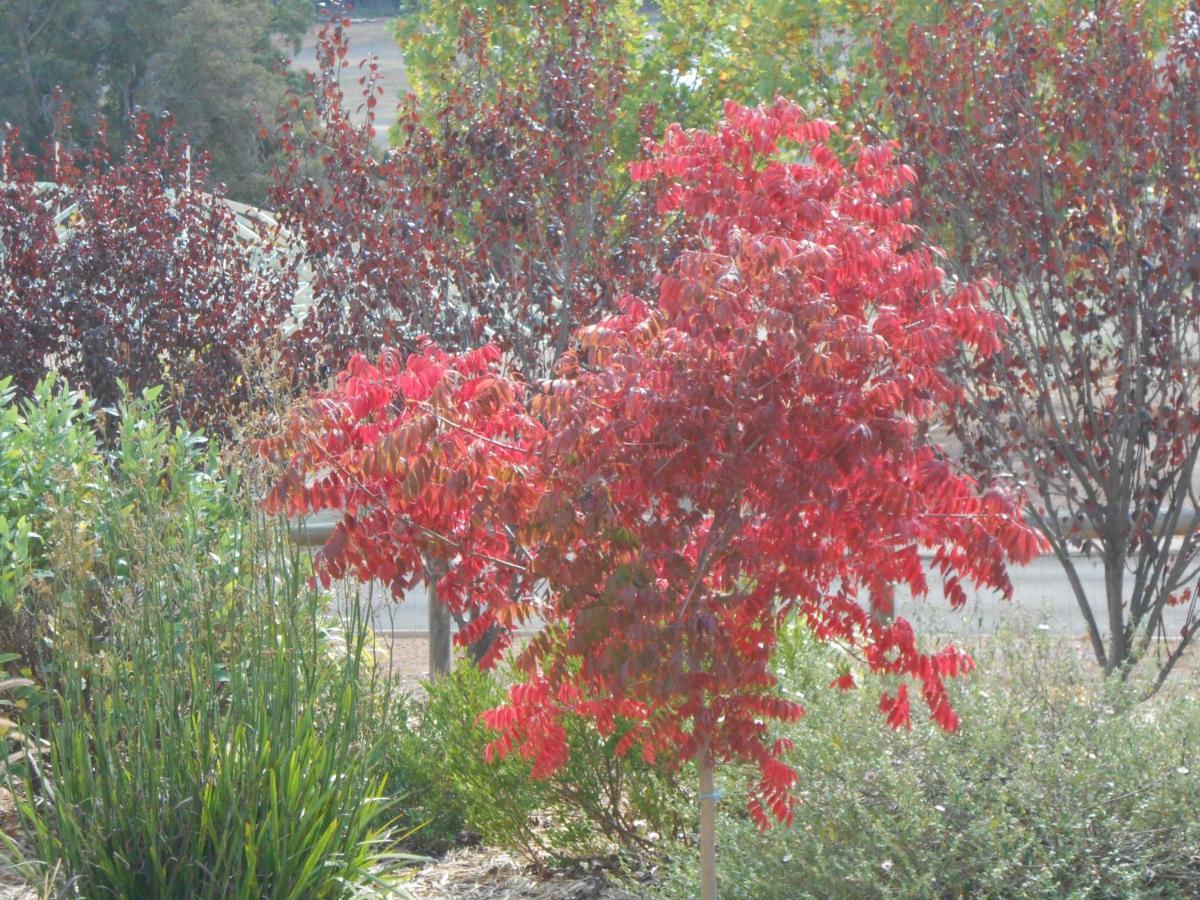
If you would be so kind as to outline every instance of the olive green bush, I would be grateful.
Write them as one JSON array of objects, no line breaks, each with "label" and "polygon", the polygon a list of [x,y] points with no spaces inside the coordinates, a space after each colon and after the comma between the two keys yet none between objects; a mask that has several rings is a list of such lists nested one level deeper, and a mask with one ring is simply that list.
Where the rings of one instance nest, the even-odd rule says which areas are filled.
[{"label": "olive green bush", "polygon": [[450,675],[426,682],[424,699],[411,701],[403,715],[394,717],[388,750],[390,780],[396,787],[405,825],[414,830],[406,845],[421,852],[440,853],[461,841],[474,840],[513,851],[538,864],[613,854],[622,849],[644,849],[658,838],[677,834],[685,823],[687,807],[676,781],[633,754],[621,759],[613,753],[618,737],[602,737],[581,720],[568,722],[569,761],[561,771],[543,781],[530,779],[531,763],[516,756],[490,762],[484,757],[487,744],[496,736],[477,720],[482,712],[501,704],[514,673],[509,666],[497,672],[483,672],[464,659]]},{"label": "olive green bush", "polygon": [[46,631],[46,611],[39,603],[48,591],[38,589],[49,580],[50,557],[55,543],[50,524],[62,510],[71,510],[78,525],[93,520],[99,484],[103,481],[91,406],[80,396],[57,386],[49,378],[39,384],[31,400],[17,407],[9,378],[0,380],[0,648],[17,653],[16,663],[30,668],[49,636]]},{"label": "olive green bush", "polygon": [[[140,543],[151,520],[163,547],[189,544],[193,562],[204,560],[210,568],[229,558],[228,548],[246,514],[236,472],[222,465],[217,450],[202,434],[167,424],[160,412],[158,387],[125,399],[114,409],[98,411],[90,400],[52,377],[41,381],[29,399],[17,405],[6,380],[0,382],[0,648],[18,654],[22,668],[41,669],[56,644],[69,642],[75,652],[91,652],[107,628],[107,601],[135,579],[146,556]],[[62,630],[69,624],[79,630],[69,634]]]}]

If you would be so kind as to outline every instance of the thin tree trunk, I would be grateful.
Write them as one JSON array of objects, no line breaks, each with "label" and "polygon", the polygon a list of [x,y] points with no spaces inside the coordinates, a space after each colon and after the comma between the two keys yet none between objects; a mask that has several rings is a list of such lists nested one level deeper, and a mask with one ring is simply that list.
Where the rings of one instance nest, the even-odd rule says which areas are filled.
[{"label": "thin tree trunk", "polygon": [[701,900],[716,900],[717,894],[715,845],[715,821],[716,799],[714,780],[714,763],[710,750],[709,743],[706,738],[701,744],[697,753],[697,767],[699,772],[700,794],[699,810],[700,828]]},{"label": "thin tree trunk", "polygon": [[429,669],[430,677],[438,677],[448,674],[451,668],[451,615],[445,604],[441,602],[438,596],[437,583],[444,571],[445,564],[440,561],[433,561],[426,564],[426,582],[428,609],[429,655]]},{"label": "thin tree trunk", "polygon": [[1105,553],[1105,575],[1106,597],[1109,621],[1110,645],[1106,675],[1110,675],[1119,670],[1126,664],[1129,652],[1125,627],[1125,615],[1123,605],[1123,595],[1124,557],[1117,553]]}]

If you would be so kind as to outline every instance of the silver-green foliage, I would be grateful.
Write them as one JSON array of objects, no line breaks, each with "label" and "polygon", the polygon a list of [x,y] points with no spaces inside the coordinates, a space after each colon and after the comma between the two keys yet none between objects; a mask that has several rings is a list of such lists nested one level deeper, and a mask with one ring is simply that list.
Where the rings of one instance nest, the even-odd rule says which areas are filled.
[{"label": "silver-green foliage", "polygon": [[[726,801],[718,822],[723,898],[1017,897],[1193,897],[1200,894],[1200,707],[1193,692],[1181,691],[1139,704],[1128,686],[1100,686],[1072,648],[1041,640],[995,637],[980,655],[980,669],[954,688],[962,730],[947,735],[929,723],[915,721],[912,732],[890,732],[876,708],[881,684],[867,680],[853,697],[838,696],[826,686],[847,662],[809,642],[784,652],[784,679],[806,706],[808,715],[787,734],[796,742],[789,761],[802,773],[795,825],[761,833],[734,801]],[[654,897],[694,896],[694,850],[681,846],[651,887]]]}]

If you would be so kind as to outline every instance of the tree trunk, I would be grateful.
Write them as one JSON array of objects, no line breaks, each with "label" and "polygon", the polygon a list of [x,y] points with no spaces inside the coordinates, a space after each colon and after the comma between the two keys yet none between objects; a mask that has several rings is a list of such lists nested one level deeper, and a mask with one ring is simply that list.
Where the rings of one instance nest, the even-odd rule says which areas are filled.
[{"label": "tree trunk", "polygon": [[426,564],[426,581],[428,608],[429,671],[430,677],[438,677],[448,674],[451,668],[451,616],[449,611],[439,599],[438,594],[437,583],[444,571],[445,564],[440,561],[434,561]]},{"label": "tree trunk", "polygon": [[701,900],[716,900],[717,893],[715,846],[715,822],[716,796],[714,784],[714,763],[707,738],[701,744],[697,753],[697,767],[699,772],[700,792],[699,812],[700,820],[700,829]]},{"label": "tree trunk", "polygon": [[1125,666],[1129,653],[1125,630],[1125,612],[1123,606],[1124,594],[1124,554],[1114,551],[1105,554],[1105,573],[1106,603],[1108,611],[1110,639],[1110,645],[1106,675],[1111,675]]}]

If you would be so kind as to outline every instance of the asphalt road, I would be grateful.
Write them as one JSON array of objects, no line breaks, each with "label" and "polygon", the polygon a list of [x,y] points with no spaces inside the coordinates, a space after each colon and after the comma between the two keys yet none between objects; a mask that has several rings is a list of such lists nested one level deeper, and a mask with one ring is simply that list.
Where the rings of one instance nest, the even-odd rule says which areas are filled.
[{"label": "asphalt road", "polygon": [[[1083,619],[1058,562],[1052,557],[1041,557],[1028,566],[1011,570],[1015,588],[1014,600],[1006,602],[990,592],[968,592],[968,604],[960,610],[952,610],[941,594],[938,579],[930,577],[931,592],[928,598],[919,601],[906,596],[897,598],[897,614],[909,619],[922,633],[953,636],[986,635],[1010,628],[1020,634],[1038,630],[1065,636],[1084,636]],[[372,607],[375,629],[417,634],[426,631],[428,607],[423,589],[412,590],[404,603],[394,603],[385,588],[377,586],[359,588],[359,596]],[[1093,602],[1093,609],[1103,629],[1107,631],[1107,614],[1103,606],[1103,568],[1095,559],[1078,558],[1075,563]],[[1167,634],[1176,634],[1184,619],[1184,609],[1172,609],[1167,612]],[[1127,577],[1127,591],[1133,582]]]},{"label": "asphalt road", "polygon": [[[896,611],[929,633],[953,635],[992,634],[1007,627],[1021,633],[1036,629],[1067,636],[1083,636],[1085,632],[1084,620],[1061,566],[1056,558],[1044,555],[1027,566],[1009,569],[1014,586],[1014,596],[1011,602],[1002,600],[991,592],[967,591],[969,599],[965,607],[955,612],[941,596],[940,583],[935,577],[930,578],[931,592],[927,599],[919,601],[908,598],[898,600]],[[1095,558],[1076,557],[1074,562],[1101,630],[1108,632],[1108,617],[1104,602],[1104,573],[1102,564]],[[1185,618],[1185,609],[1170,609],[1165,616],[1168,635],[1177,633]],[[1133,587],[1133,577],[1126,574],[1126,597]]]},{"label": "asphalt road", "polygon": [[[342,72],[342,84],[354,121],[361,121],[364,114],[358,79],[363,73],[358,64],[369,55],[377,57],[385,93],[376,109],[376,132],[374,140],[379,147],[388,147],[388,131],[397,119],[397,105],[401,96],[409,87],[402,54],[391,36],[388,22],[386,18],[354,19],[348,31],[350,43],[349,54],[350,65]],[[304,39],[300,51],[293,56],[292,64],[295,68],[315,72],[318,68],[316,60],[316,38],[318,29],[314,28]]]}]

